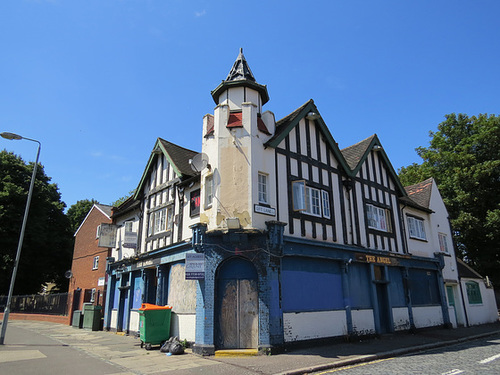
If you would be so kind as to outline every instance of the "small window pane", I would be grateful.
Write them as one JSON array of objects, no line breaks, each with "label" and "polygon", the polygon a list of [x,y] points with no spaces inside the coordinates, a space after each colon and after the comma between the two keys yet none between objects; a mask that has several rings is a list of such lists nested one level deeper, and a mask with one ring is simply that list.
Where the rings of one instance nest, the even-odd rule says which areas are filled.
[{"label": "small window pane", "polygon": [[303,211],[306,209],[305,188],[305,181],[301,180],[303,181],[293,181],[292,184],[293,203],[293,207],[294,211]]},{"label": "small window pane", "polygon": [[259,203],[268,203],[268,186],[267,188],[268,180],[268,176],[262,173],[258,173],[258,199]]}]

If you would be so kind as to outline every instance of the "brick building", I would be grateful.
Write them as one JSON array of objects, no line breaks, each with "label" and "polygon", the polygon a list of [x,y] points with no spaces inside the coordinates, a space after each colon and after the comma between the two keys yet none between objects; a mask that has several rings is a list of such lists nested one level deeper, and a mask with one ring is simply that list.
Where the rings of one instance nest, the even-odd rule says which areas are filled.
[{"label": "brick building", "polygon": [[81,224],[75,233],[75,241],[72,264],[71,270],[72,274],[69,287],[70,301],[71,306],[70,313],[75,310],[82,310],[83,304],[88,302],[97,305],[104,306],[105,300],[105,296],[106,258],[110,256],[110,249],[108,248],[99,246],[99,239],[101,235],[101,224],[111,224],[111,219],[112,207],[100,204],[94,204]]}]

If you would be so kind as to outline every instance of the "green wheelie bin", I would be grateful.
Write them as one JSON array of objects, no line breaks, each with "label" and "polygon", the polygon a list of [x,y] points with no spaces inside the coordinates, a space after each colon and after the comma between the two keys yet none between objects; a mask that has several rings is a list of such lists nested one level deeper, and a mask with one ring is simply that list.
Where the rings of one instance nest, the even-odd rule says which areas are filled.
[{"label": "green wheelie bin", "polygon": [[146,350],[150,350],[153,345],[159,345],[168,340],[170,336],[171,306],[161,306],[145,303],[138,309],[140,316],[139,328],[140,332],[141,348],[145,347]]}]

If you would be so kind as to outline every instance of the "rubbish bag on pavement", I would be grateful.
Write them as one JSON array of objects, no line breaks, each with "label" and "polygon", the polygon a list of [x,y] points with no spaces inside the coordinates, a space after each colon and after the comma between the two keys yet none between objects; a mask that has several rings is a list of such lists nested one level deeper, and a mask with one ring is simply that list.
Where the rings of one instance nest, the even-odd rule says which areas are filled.
[{"label": "rubbish bag on pavement", "polygon": [[183,346],[178,339],[178,337],[171,337],[170,339],[163,344],[160,350],[161,352],[166,353],[170,353],[175,355],[184,353],[184,348]]}]

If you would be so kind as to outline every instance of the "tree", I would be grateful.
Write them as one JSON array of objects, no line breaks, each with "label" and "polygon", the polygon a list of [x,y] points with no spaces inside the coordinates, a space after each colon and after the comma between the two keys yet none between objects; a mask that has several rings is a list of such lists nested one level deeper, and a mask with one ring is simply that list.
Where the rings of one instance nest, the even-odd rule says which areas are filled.
[{"label": "tree", "polygon": [[80,200],[76,203],[71,206],[67,211],[67,216],[69,220],[71,232],[74,234],[80,226],[94,204],[98,203],[95,199],[88,200],[90,199],[83,199],[85,200]]},{"label": "tree", "polygon": [[469,117],[463,114],[450,114],[438,127],[438,131],[430,133],[430,147],[420,147],[415,150],[423,160],[422,165],[414,164],[400,169],[399,173],[402,183],[407,185],[416,183],[430,177],[434,177],[448,209],[456,243],[460,256],[484,275],[487,275],[500,286],[500,132],[500,117],[483,115]]},{"label": "tree", "polygon": [[136,190],[134,189],[128,193],[128,195],[118,198],[117,200],[111,203],[111,206],[116,207],[120,206],[122,204],[132,196],[134,195]]},{"label": "tree", "polygon": [[[56,184],[50,183],[51,179],[45,175],[43,166],[39,165],[35,182],[14,291],[16,295],[36,293],[40,291],[43,284],[49,282],[54,282],[59,289],[63,291],[67,290],[67,280],[64,276],[65,271],[71,268],[72,240],[72,235],[69,229],[69,222],[64,212],[65,204],[61,201],[61,197]],[[0,154],[0,294],[4,295],[8,293],[26,201],[33,169],[34,163],[27,164],[18,156],[4,150]]]}]

